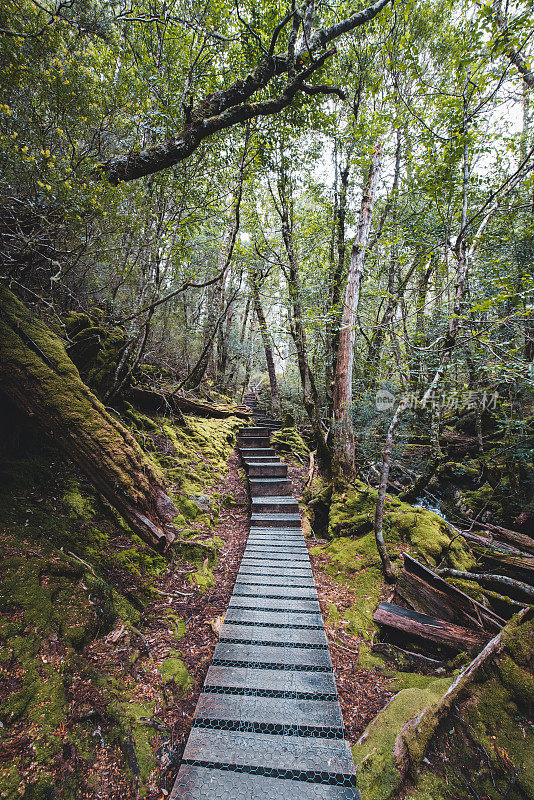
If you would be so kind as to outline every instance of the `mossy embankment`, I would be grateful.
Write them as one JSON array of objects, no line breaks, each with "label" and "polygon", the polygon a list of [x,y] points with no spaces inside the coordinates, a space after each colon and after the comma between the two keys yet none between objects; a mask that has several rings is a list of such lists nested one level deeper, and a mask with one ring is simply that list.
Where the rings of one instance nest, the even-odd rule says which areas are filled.
[{"label": "mossy embankment", "polygon": [[[511,623],[506,633],[504,652],[478,676],[477,680],[428,743],[428,758],[420,766],[420,772],[405,782],[394,755],[395,740],[404,724],[438,701],[453,680],[460,662],[468,660],[468,655],[458,657],[447,673],[423,675],[404,671],[372,651],[372,643],[380,631],[373,621],[374,610],[391,590],[384,582],[373,531],[376,491],[360,481],[333,491],[331,485],[315,484],[307,495],[312,521],[324,541],[311,549],[328,576],[351,595],[351,605],[337,608],[331,602],[329,616],[334,627],[353,636],[359,650],[358,666],[388,676],[394,696],[368,727],[353,752],[358,772],[358,785],[365,800],[392,800],[400,797],[413,800],[456,800],[471,795],[465,781],[472,781],[478,797],[501,798],[510,783],[507,798],[533,798],[534,765],[530,754],[534,752],[532,720],[534,647],[532,620],[518,624]],[[442,518],[430,511],[412,506],[388,494],[384,517],[384,533],[392,561],[400,565],[403,553],[408,552],[431,567],[448,565],[457,569],[468,570],[476,564],[462,537],[457,537]],[[461,588],[476,596],[478,589],[463,582]]]},{"label": "mossy embankment", "polygon": [[514,617],[503,633],[503,651],[482,669],[468,689],[442,721],[437,731],[420,731],[417,744],[419,756],[412,774],[403,780],[400,762],[396,756],[395,742],[402,727],[408,720],[417,718],[426,707],[437,703],[450,684],[450,678],[431,679],[422,689],[407,688],[399,692],[369,726],[353,752],[358,772],[358,785],[365,800],[392,800],[401,796],[406,800],[451,800],[466,797],[519,800],[534,798],[534,729],[532,723],[532,710],[534,702],[534,618],[519,621]]},{"label": "mossy embankment", "polygon": [[[308,494],[313,530],[320,523],[319,534],[327,537],[328,543],[313,549],[318,554],[323,554],[327,559],[326,571],[333,579],[350,588],[355,600],[353,607],[344,611],[344,617],[348,622],[347,630],[360,639],[360,664],[372,666],[384,664],[384,660],[370,652],[368,643],[379,628],[373,622],[374,611],[385,594],[381,564],[373,534],[373,523],[377,491],[357,480],[353,485],[346,485],[332,493],[331,485],[323,486],[315,485]],[[475,565],[474,560],[462,539],[455,536],[443,519],[430,511],[401,502],[397,497],[387,495],[384,516],[384,533],[392,563],[399,562],[404,552],[408,552],[431,566],[443,563],[465,571]]]},{"label": "mossy embankment", "polygon": [[[6,406],[7,429],[1,431],[0,490],[1,549],[0,553],[0,797],[33,800],[63,800],[83,796],[152,796],[161,762],[161,749],[170,739],[162,720],[174,696],[189,692],[192,682],[179,647],[188,623],[159,592],[177,566],[188,574],[187,592],[200,593],[213,582],[213,569],[221,541],[212,535],[224,498],[215,490],[227,471],[240,421],[187,419],[187,428],[174,427],[168,420],[148,418],[121,409],[121,418],[164,474],[179,512],[175,522],[181,535],[174,553],[163,556],[150,550],[127,526],[112,507],[96,495],[87,480],[51,445],[43,444],[38,432]],[[163,608],[155,615],[154,604],[163,601]]]},{"label": "mossy embankment", "polygon": [[276,452],[283,458],[290,458],[295,459],[301,463],[305,463],[310,451],[303,438],[297,428],[288,419],[288,423],[278,430],[271,433],[271,443]]}]

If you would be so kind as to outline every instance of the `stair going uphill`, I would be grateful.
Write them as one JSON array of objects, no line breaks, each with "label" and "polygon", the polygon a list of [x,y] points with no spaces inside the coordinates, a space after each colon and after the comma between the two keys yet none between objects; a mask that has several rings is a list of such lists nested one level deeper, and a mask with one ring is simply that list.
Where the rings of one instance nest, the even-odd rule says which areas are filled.
[{"label": "stair going uphill", "polygon": [[254,411],[254,427],[240,429],[239,448],[248,477],[252,511],[249,537],[219,639],[195,713],[195,719],[170,800],[360,800],[350,748],[344,737],[343,724],[322,617],[296,500],[292,495],[286,464],[277,457],[270,443],[270,432],[282,425],[260,411],[255,395],[248,395],[244,400]]}]

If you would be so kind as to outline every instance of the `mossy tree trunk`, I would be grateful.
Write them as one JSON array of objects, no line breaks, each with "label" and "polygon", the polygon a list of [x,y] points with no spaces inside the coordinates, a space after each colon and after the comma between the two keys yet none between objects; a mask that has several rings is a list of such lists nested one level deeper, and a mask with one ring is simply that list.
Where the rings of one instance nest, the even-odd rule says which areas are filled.
[{"label": "mossy tree trunk", "polygon": [[82,381],[74,364],[69,358],[61,341],[43,322],[37,319],[4,285],[0,283],[0,391],[36,422],[43,430],[82,470],[101,494],[115,507],[128,523],[132,530],[152,546],[165,550],[175,537],[170,524],[178,512],[165,492],[163,475],[153,462],[148,458],[130,432],[111,416],[99,400]]}]

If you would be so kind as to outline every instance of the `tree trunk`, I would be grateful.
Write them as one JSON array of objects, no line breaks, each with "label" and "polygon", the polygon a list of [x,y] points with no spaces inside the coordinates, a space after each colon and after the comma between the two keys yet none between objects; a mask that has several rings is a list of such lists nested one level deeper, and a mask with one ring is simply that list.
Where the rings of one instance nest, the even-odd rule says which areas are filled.
[{"label": "tree trunk", "polygon": [[534,602],[534,587],[509,577],[496,574],[476,573],[452,569],[447,569],[438,570],[440,575],[457,579],[477,582],[483,586],[500,591],[512,591],[512,593],[519,593],[530,599],[529,602]]},{"label": "tree trunk", "polygon": [[352,146],[347,150],[345,164],[340,170],[340,180],[339,193],[336,192],[336,203],[333,236],[336,245],[332,247],[331,259],[332,269],[329,288],[329,304],[326,335],[327,349],[326,389],[330,410],[333,410],[333,381],[336,367],[337,353],[339,341],[339,327],[341,288],[345,266],[346,244],[345,233],[347,206],[347,197],[350,169],[350,160],[352,153]]},{"label": "tree trunk", "polygon": [[401,631],[409,635],[441,645],[449,646],[457,650],[466,650],[481,646],[488,640],[488,635],[479,630],[472,630],[445,620],[437,619],[431,616],[400,607],[386,602],[381,602],[373,617],[376,623]]},{"label": "tree trunk", "polygon": [[155,389],[136,387],[131,388],[126,396],[127,400],[142,411],[149,413],[169,413],[177,415],[182,425],[186,424],[182,417],[183,413],[210,418],[224,418],[235,416],[247,420],[250,416],[250,409],[246,406],[239,406],[215,404],[200,400],[196,398],[182,396],[176,393]]},{"label": "tree trunk", "polygon": [[334,462],[338,471],[350,478],[354,473],[355,448],[354,435],[352,424],[352,386],[356,315],[363,275],[374,202],[381,166],[381,149],[378,144],[374,152],[368,178],[362,199],[357,234],[352,249],[347,285],[344,300],[334,382],[333,401],[334,406],[333,419]]},{"label": "tree trunk", "polygon": [[387,580],[391,582],[395,579],[395,573],[391,564],[388,553],[383,533],[383,523],[385,500],[392,457],[395,433],[403,413],[407,406],[407,401],[401,401],[397,408],[389,427],[383,452],[382,460],[382,467],[377,495],[377,501],[375,511],[374,526],[375,538],[383,569],[384,574]]},{"label": "tree trunk", "polygon": [[393,211],[392,227],[394,240],[391,245],[390,252],[390,261],[388,275],[387,300],[386,309],[381,319],[377,319],[370,341],[364,371],[369,388],[375,388],[378,382],[381,351],[385,338],[386,331],[394,317],[398,304],[415,266],[415,261],[404,280],[400,283],[397,291],[395,294],[395,283],[399,265],[398,248],[396,240],[397,216],[397,205],[396,200],[400,174],[402,147],[402,137],[400,128],[397,132],[397,140],[394,177],[391,192],[381,217],[377,233],[374,237],[369,249],[377,243],[383,229],[388,214]]},{"label": "tree trunk", "polygon": [[265,315],[261,303],[256,275],[252,268],[249,274],[249,279],[251,287],[254,306],[259,325],[264,347],[270,386],[271,402],[271,409],[274,416],[281,417],[281,409],[278,386],[271,342],[267,326]]},{"label": "tree trunk", "polygon": [[280,201],[280,208],[277,207],[281,220],[282,235],[289,263],[289,272],[287,277],[292,316],[291,333],[294,340],[297,353],[297,359],[303,394],[303,403],[309,418],[317,448],[317,460],[320,471],[326,476],[331,475],[331,456],[323,430],[320,400],[308,359],[305,328],[303,316],[300,284],[299,267],[293,240],[292,202],[284,165],[283,146],[280,142],[280,178],[278,186],[278,190]]},{"label": "tree trunk", "polygon": [[165,550],[176,537],[170,524],[178,512],[165,491],[163,475],[156,466],[145,454],[130,432],[112,417],[98,399],[81,380],[78,371],[68,356],[60,339],[28,310],[5,286],[0,284],[0,391],[41,426],[44,431],[83,471],[102,495],[120,512],[135,533],[152,546]]}]

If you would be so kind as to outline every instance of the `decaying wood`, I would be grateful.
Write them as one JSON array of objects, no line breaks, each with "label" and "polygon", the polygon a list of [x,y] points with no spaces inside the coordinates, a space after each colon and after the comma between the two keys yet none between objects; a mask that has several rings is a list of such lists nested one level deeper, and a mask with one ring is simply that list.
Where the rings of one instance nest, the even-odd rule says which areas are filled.
[{"label": "decaying wood", "polygon": [[393,604],[381,602],[374,615],[374,621],[378,623],[406,633],[410,635],[453,648],[457,650],[469,650],[483,645],[489,637],[480,630],[474,631],[454,624],[450,622],[436,619],[428,615],[402,608]]},{"label": "decaying wood", "polygon": [[483,586],[501,591],[505,590],[519,593],[534,601],[534,587],[503,575],[467,572],[453,569],[442,569],[439,574],[441,575],[458,579],[478,582]]},{"label": "decaying wood", "polygon": [[186,422],[183,418],[183,413],[204,417],[223,418],[234,416],[247,420],[252,412],[247,406],[227,406],[209,403],[198,399],[176,394],[168,391],[143,387],[132,387],[129,391],[126,399],[141,410],[150,413],[165,412],[174,414],[183,420],[185,426]]},{"label": "decaying wood", "polygon": [[442,577],[426,567],[408,554],[404,555],[404,571],[400,574],[395,590],[417,611],[437,616],[441,619],[457,622],[468,627],[473,627],[487,630],[491,633],[498,631],[505,624],[505,620],[454,586],[448,583]]},{"label": "decaying wood", "polygon": [[390,643],[381,642],[377,642],[372,645],[371,650],[382,655],[398,664],[402,665],[406,664],[412,668],[425,674],[436,672],[434,671],[442,666],[443,662],[438,659],[432,658],[419,653],[405,650]]},{"label": "decaying wood", "polygon": [[[502,630],[497,635],[490,640],[482,650],[458,676],[452,683],[443,696],[435,703],[424,708],[418,716],[408,721],[397,735],[393,750],[396,764],[403,777],[409,774],[414,778],[428,745],[441,720],[445,717],[460,694],[471,682],[482,666],[502,650]],[[529,609],[525,609],[519,613],[519,619],[523,618]]]},{"label": "decaying wood", "polygon": [[492,539],[467,532],[463,532],[462,535],[470,544],[471,548],[476,555],[487,561],[491,561],[506,567],[515,567],[530,572],[534,572],[534,555],[524,553],[512,546],[496,542]]},{"label": "decaying wood", "polygon": [[519,549],[530,554],[534,554],[534,539],[527,535],[499,526],[485,522],[485,523],[476,522],[477,527],[485,529],[489,531],[497,538],[513,545]]},{"label": "decaying wood", "polygon": [[130,432],[115,419],[82,381],[74,364],[68,356],[60,339],[10,292],[4,284],[0,284],[0,392],[38,424],[45,434],[79,466],[96,488],[126,520],[134,532],[153,547],[164,549],[176,538],[171,523],[178,512],[165,491],[163,475],[146,455]]}]

